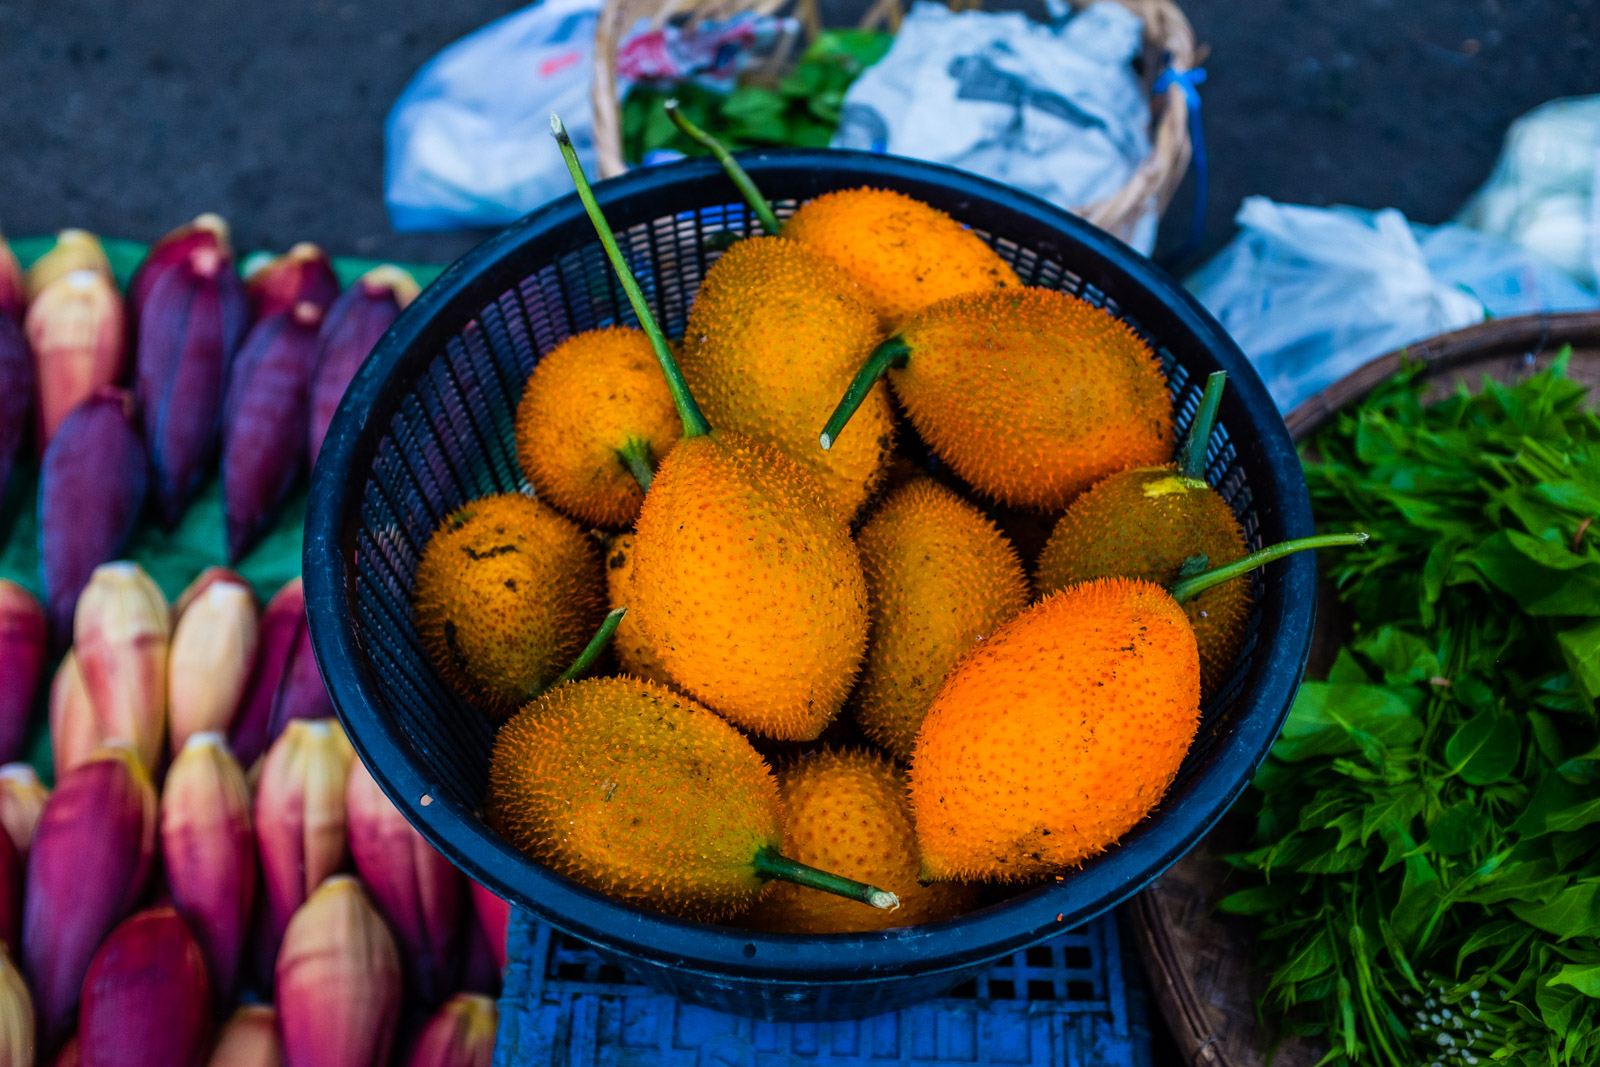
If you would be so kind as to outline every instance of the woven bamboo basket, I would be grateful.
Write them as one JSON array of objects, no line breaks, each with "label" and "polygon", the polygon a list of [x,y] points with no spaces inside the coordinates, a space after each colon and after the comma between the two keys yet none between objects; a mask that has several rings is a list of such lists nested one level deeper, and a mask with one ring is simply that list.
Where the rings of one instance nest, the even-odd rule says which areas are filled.
[{"label": "woven bamboo basket", "polygon": [[[616,66],[619,46],[626,33],[642,18],[657,27],[666,23],[728,18],[745,10],[759,14],[792,14],[801,25],[801,38],[784,41],[764,61],[767,72],[780,73],[824,27],[817,0],[606,0],[596,27],[592,92],[593,132],[600,176],[613,177],[626,170],[622,147],[622,123]],[[1152,101],[1151,151],[1120,190],[1104,199],[1072,209],[1074,214],[1123,239],[1129,238],[1137,221],[1152,204],[1158,214],[1164,212],[1188,168],[1192,153],[1187,100],[1181,85],[1171,85]],[[1140,17],[1144,25],[1144,53],[1140,67],[1146,90],[1153,92],[1155,81],[1164,71],[1187,72],[1197,63],[1194,33],[1185,15],[1172,0],[1117,0]],[[901,0],[875,0],[859,24],[864,28],[897,29],[904,12]],[[982,0],[947,0],[953,10],[977,9]],[[1073,0],[1081,7],[1089,0]]]},{"label": "woven bamboo basket", "polygon": [[[1255,1014],[1264,990],[1264,976],[1254,971],[1250,923],[1242,918],[1215,912],[1215,904],[1232,891],[1229,868],[1219,857],[1245,848],[1251,828],[1228,816],[1200,844],[1124,907],[1156,1001],[1183,1056],[1194,1067],[1294,1067],[1313,1067],[1325,1050],[1294,1038],[1279,1043]],[[1399,370],[1403,359],[1425,363],[1430,396],[1441,398],[1460,383],[1476,389],[1484,377],[1510,383],[1545,367],[1565,345],[1572,346],[1569,376],[1595,390],[1590,401],[1600,407],[1600,312],[1520,316],[1493,320],[1441,335],[1370,361],[1298,406],[1285,419],[1296,442],[1306,442],[1347,406],[1356,403]],[[1321,597],[1307,676],[1325,675],[1344,636],[1336,599],[1330,592]]]}]

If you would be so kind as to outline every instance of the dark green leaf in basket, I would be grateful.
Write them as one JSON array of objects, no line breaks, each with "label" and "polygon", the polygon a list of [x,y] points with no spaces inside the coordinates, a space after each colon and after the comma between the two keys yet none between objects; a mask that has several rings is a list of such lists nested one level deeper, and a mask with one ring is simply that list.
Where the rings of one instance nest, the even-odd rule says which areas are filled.
[{"label": "dark green leaf in basket", "polygon": [[1220,911],[1236,914],[1260,914],[1272,911],[1293,901],[1300,893],[1300,888],[1279,883],[1270,885],[1256,886],[1234,892],[1223,898],[1216,906]]},{"label": "dark green leaf in basket", "polygon": [[1600,696],[1600,619],[1594,619],[1580,625],[1562,630],[1557,634],[1557,642],[1563,656],[1574,678],[1589,698],[1594,699]]},{"label": "dark green leaf in basket", "polygon": [[1544,904],[1511,903],[1509,907],[1514,915],[1533,926],[1563,938],[1600,936],[1600,883],[1586,883],[1573,885],[1561,891]]},{"label": "dark green leaf in basket", "polygon": [[1371,660],[1383,673],[1385,682],[1393,686],[1426,681],[1443,673],[1432,643],[1427,639],[1395,625],[1385,625],[1353,642],[1353,648]]},{"label": "dark green leaf in basket", "polygon": [[1523,922],[1509,919],[1499,919],[1479,927],[1471,933],[1463,943],[1457,953],[1456,964],[1457,970],[1466,958],[1474,953],[1487,948],[1497,947],[1525,940],[1533,934]]},{"label": "dark green leaf in basket", "polygon": [[1445,746],[1444,755],[1452,770],[1466,782],[1476,785],[1484,785],[1503,780],[1512,772],[1520,756],[1521,735],[1516,722],[1510,715],[1492,712],[1481,712],[1458,727]]},{"label": "dark green leaf in basket", "polygon": [[1412,822],[1424,809],[1428,793],[1419,785],[1407,785],[1380,792],[1362,811],[1361,843],[1366,844],[1373,834],[1380,830],[1392,827],[1399,830],[1408,830]]},{"label": "dark green leaf in basket", "polygon": [[1334,968],[1335,952],[1332,940],[1325,926],[1319,925],[1317,931],[1300,943],[1284,965],[1275,972],[1271,983],[1273,987],[1293,982],[1303,981],[1325,973]]},{"label": "dark green leaf in basket", "polygon": [[1600,614],[1600,565],[1588,563],[1578,569],[1558,570],[1536,562],[1512,543],[1507,531],[1501,531],[1461,557],[1479,571],[1497,588],[1514,598],[1525,612],[1535,616],[1573,615],[1587,616]]},{"label": "dark green leaf in basket", "polygon": [[1366,737],[1391,746],[1411,743],[1421,736],[1422,727],[1405,698],[1385,687],[1365,685],[1340,685],[1311,682],[1302,685],[1272,753],[1279,759],[1294,762],[1322,756],[1361,751]]},{"label": "dark green leaf in basket", "polygon": [[1457,855],[1468,852],[1477,847],[1485,838],[1491,826],[1491,819],[1472,802],[1463,801],[1448,807],[1429,828],[1427,840],[1434,851],[1442,855]]}]

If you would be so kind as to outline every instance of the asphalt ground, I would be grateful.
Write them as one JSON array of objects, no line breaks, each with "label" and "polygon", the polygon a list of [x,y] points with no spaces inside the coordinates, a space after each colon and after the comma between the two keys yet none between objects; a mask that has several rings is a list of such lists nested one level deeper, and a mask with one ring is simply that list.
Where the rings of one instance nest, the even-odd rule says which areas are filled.
[{"label": "asphalt ground", "polygon": [[[382,203],[382,120],[395,95],[420,65],[444,45],[518,5],[484,0],[392,0],[383,4],[312,0],[267,3],[83,0],[0,0],[0,64],[5,86],[0,115],[0,230],[21,236],[73,226],[148,241],[204,209],[229,217],[241,248],[281,248],[301,239],[314,239],[336,254],[428,261],[452,260],[482,237],[478,234],[399,235],[390,231]],[[1336,5],[1298,0],[1188,0],[1184,5],[1209,53],[1203,97],[1211,176],[1202,253],[1225,243],[1240,199],[1255,193],[1294,203],[1397,207],[1417,221],[1443,222],[1487,175],[1508,121],[1545,100],[1600,91],[1600,0],[1362,0]],[[1182,189],[1163,229],[1162,254],[1184,242],[1193,183]],[[853,18],[864,0],[828,0],[827,16],[840,25]]]}]

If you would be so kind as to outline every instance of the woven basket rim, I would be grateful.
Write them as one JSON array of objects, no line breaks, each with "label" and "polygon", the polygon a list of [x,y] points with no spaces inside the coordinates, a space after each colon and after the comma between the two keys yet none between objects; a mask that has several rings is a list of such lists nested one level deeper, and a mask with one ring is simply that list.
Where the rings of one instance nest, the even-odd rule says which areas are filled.
[{"label": "woven basket rim", "polygon": [[[692,21],[727,18],[740,13],[774,14],[792,7],[810,37],[823,27],[816,0],[606,0],[596,24],[591,92],[594,143],[600,177],[614,177],[627,170],[622,151],[622,122],[616,65],[621,40],[641,17],[656,27],[673,20]],[[1188,101],[1182,84],[1171,84],[1151,102],[1151,150],[1124,185],[1108,197],[1071,209],[1072,213],[1128,242],[1142,216],[1152,205],[1159,216],[1169,204],[1192,159]],[[1116,0],[1142,19],[1145,39],[1145,84],[1147,91],[1167,68],[1180,74],[1195,68],[1196,40],[1188,19],[1173,0]],[[902,0],[875,0],[860,24],[897,27],[903,12]],[[978,0],[949,0],[953,10],[976,9]],[[1091,0],[1073,0],[1074,6],[1083,7]]]}]

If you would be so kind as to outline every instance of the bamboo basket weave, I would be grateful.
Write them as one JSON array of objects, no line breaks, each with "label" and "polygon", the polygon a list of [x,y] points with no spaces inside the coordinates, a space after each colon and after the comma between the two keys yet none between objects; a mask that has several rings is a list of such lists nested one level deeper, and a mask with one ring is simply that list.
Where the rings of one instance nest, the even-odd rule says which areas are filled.
[{"label": "bamboo basket weave", "polygon": [[[1248,919],[1216,912],[1215,904],[1235,888],[1222,855],[1247,849],[1251,829],[1230,815],[1182,859],[1124,906],[1155,999],[1187,1064],[1201,1067],[1314,1067],[1324,1050],[1313,1043],[1291,1038],[1278,1044],[1256,1016],[1266,977],[1254,967],[1252,927]],[[1402,360],[1422,361],[1428,386],[1424,399],[1441,399],[1461,383],[1476,391],[1484,377],[1509,384],[1545,368],[1564,346],[1572,346],[1568,376],[1591,388],[1590,403],[1600,407],[1600,312],[1529,315],[1493,320],[1437,336],[1373,360],[1303,402],[1285,417],[1295,442],[1304,443],[1401,368]],[[1345,637],[1336,597],[1326,589],[1320,598],[1307,676],[1324,677]]]},{"label": "bamboo basket weave", "polygon": [[[793,14],[802,27],[802,38],[812,40],[824,29],[817,0],[606,0],[596,27],[592,92],[593,128],[598,166],[602,178],[623,173],[622,126],[616,64],[620,42],[639,19],[648,19],[651,25],[728,18],[745,11],[761,14]],[[1073,209],[1074,214],[1123,239],[1129,238],[1137,221],[1150,206],[1163,213],[1188,168],[1192,153],[1188,103],[1181,85],[1174,84],[1152,100],[1151,151],[1120,190],[1108,197]],[[1185,73],[1196,65],[1194,30],[1173,0],[1117,0],[1140,17],[1144,25],[1144,54],[1140,69],[1148,93],[1164,70]],[[897,29],[904,12],[901,0],[875,0],[859,24],[864,28]],[[783,41],[765,61],[767,71],[781,72],[802,49],[800,39]],[[982,0],[947,0],[954,11],[978,8]],[[1073,0],[1081,7],[1089,0]]]}]

